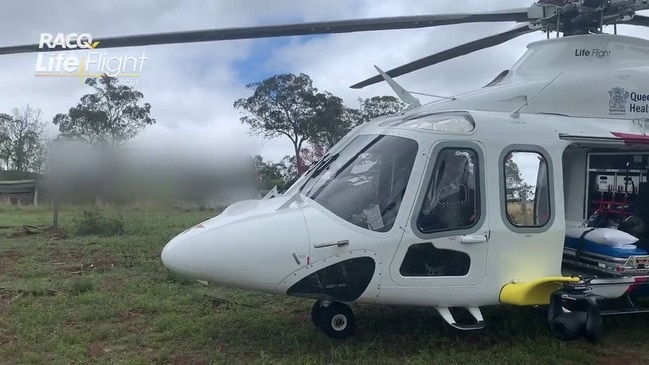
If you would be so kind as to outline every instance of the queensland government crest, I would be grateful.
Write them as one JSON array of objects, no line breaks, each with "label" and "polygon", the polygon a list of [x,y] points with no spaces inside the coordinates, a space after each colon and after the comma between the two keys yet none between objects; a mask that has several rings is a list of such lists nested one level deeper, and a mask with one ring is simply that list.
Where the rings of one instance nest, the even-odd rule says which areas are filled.
[{"label": "queensland government crest", "polygon": [[630,93],[623,88],[619,87],[615,87],[609,91],[610,98],[609,105],[609,111],[610,115],[625,115],[627,110],[627,103]]}]

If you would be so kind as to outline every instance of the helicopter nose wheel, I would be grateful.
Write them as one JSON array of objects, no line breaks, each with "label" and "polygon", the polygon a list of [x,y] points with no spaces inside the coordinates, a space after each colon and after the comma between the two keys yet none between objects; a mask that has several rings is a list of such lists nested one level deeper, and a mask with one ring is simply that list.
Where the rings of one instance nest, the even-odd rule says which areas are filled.
[{"label": "helicopter nose wheel", "polygon": [[322,301],[318,300],[316,301],[315,301],[311,309],[311,319],[314,325],[318,328],[320,328],[319,321],[320,315],[322,311],[323,307]]},{"label": "helicopter nose wheel", "polygon": [[314,304],[311,311],[311,318],[315,326],[321,330],[327,336],[334,339],[345,339],[353,335],[356,319],[354,314],[350,307],[345,304],[338,302],[332,302],[327,305],[318,300]]}]

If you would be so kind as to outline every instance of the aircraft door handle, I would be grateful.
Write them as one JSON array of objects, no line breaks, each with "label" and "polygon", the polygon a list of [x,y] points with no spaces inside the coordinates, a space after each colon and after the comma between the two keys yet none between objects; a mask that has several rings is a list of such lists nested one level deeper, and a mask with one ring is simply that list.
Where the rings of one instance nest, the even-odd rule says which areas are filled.
[{"label": "aircraft door handle", "polygon": [[348,246],[349,244],[349,240],[343,240],[339,241],[330,243],[318,244],[314,245],[314,248],[318,248],[335,247],[333,246],[339,247]]},{"label": "aircraft door handle", "polygon": [[487,237],[483,235],[467,235],[462,237],[461,242],[461,243],[466,244],[473,244],[486,243],[487,241]]}]

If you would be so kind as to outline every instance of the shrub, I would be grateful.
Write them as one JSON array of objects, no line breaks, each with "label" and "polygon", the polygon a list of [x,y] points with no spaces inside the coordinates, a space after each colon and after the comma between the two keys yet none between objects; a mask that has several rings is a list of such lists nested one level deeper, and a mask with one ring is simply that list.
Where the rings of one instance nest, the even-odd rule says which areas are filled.
[{"label": "shrub", "polygon": [[75,278],[70,285],[70,292],[75,295],[76,295],[91,291],[94,289],[94,284],[90,279],[86,278]]},{"label": "shrub", "polygon": [[73,230],[76,235],[81,236],[91,235],[104,236],[103,237],[120,235],[124,233],[125,222],[122,216],[118,214],[112,215],[108,215],[102,212],[97,210],[93,211],[83,211],[83,218],[74,222]]}]

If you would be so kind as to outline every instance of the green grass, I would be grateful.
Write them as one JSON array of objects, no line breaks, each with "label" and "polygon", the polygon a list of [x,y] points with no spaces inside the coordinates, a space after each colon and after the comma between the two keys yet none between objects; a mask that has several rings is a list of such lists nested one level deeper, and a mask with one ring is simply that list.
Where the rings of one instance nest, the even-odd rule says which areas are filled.
[{"label": "green grass", "polygon": [[[359,306],[354,309],[359,319],[355,338],[341,342],[328,339],[313,327],[309,319],[310,301],[204,285],[178,277],[164,268],[159,259],[160,249],[172,237],[186,228],[215,214],[171,209],[167,211],[138,209],[121,212],[126,223],[124,234],[118,237],[74,236],[63,238],[38,235],[8,239],[0,235],[0,363],[113,363],[142,364],[155,363],[188,364],[214,363],[317,364],[347,363],[352,364],[615,364],[649,363],[649,349],[644,334],[649,323],[643,316],[607,320],[607,337],[598,346],[583,342],[561,343],[548,336],[544,313],[533,309],[496,308],[487,310],[488,330],[472,333],[459,333],[448,326],[430,309]],[[0,226],[29,224],[46,226],[51,218],[45,209],[0,207]],[[81,209],[67,208],[61,212],[61,224],[70,231],[74,222],[82,217]]]}]

